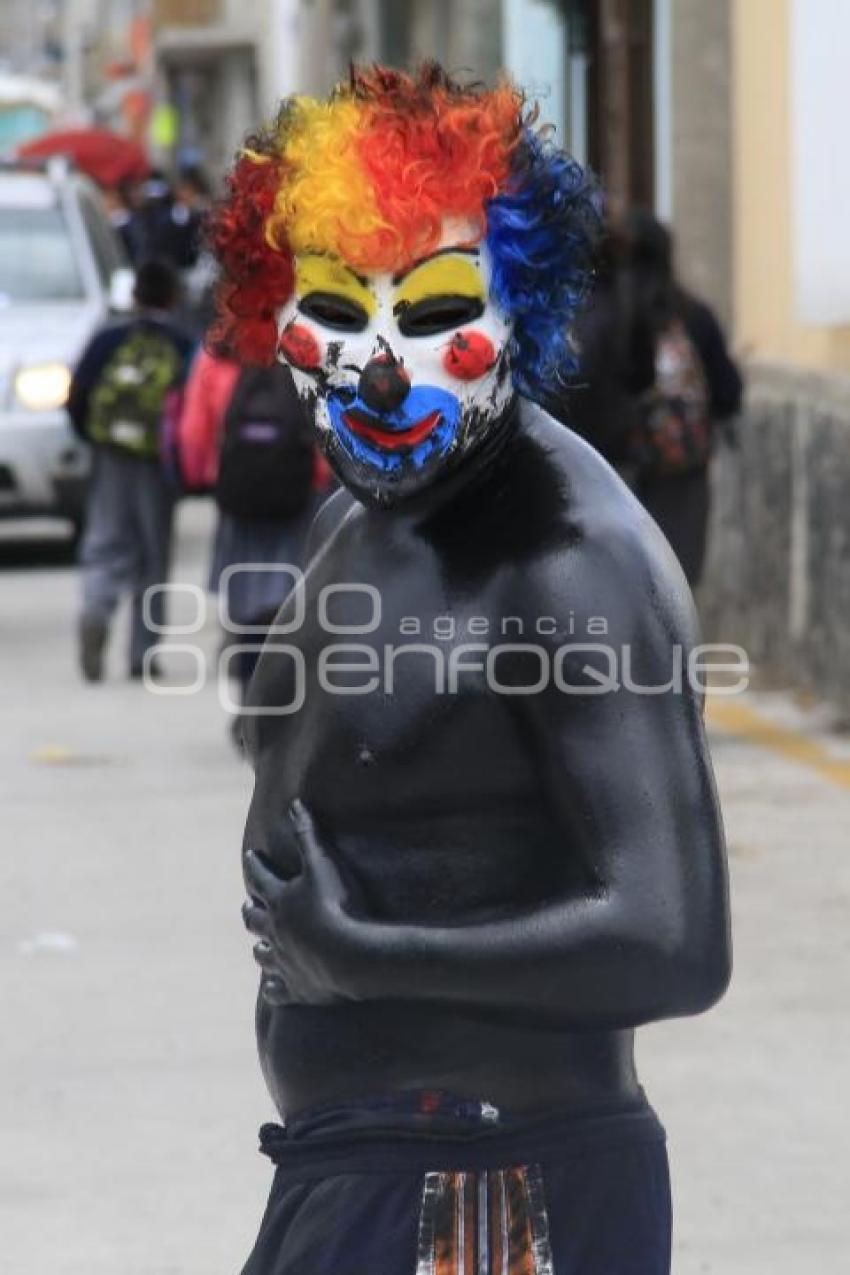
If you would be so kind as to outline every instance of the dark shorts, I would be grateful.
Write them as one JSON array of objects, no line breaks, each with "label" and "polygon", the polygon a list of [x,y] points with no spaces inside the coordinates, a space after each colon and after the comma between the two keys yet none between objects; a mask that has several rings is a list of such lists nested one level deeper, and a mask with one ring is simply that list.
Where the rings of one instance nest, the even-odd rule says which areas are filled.
[{"label": "dark shorts", "polygon": [[260,1146],[278,1166],[259,1236],[242,1275],[670,1275],[671,1204],[664,1131],[645,1099],[598,1106],[533,1122],[507,1119],[486,1103],[465,1103],[441,1095],[421,1094],[306,1113],[283,1127],[263,1126]]}]

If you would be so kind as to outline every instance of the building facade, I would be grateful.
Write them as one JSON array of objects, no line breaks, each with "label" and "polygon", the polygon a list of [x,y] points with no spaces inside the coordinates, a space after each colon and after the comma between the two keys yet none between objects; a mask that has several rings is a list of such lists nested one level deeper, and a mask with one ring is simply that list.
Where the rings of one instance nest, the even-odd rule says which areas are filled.
[{"label": "building facade", "polygon": [[277,0],[289,13],[289,29],[299,50],[297,58],[281,57],[281,42],[268,44],[283,75],[267,77],[274,97],[293,88],[324,92],[351,61],[379,59],[403,67],[432,56],[451,70],[490,82],[504,69],[522,86],[563,145],[600,175],[612,213],[636,205],[653,208],[676,230],[684,278],[730,322],[732,310],[731,26],[729,0],[553,0],[289,0]]},{"label": "building facade", "polygon": [[850,371],[850,244],[846,211],[850,197],[843,154],[850,97],[847,56],[850,45],[850,8],[841,0],[738,0],[733,4],[735,136],[735,308],[737,336],[752,357],[830,371]]},{"label": "building facade", "polygon": [[613,211],[635,204],[653,207],[676,228],[686,278],[713,303],[726,321],[731,315],[730,21],[728,0],[510,0],[151,0],[163,92],[179,111],[181,146],[201,148],[213,169],[221,169],[248,128],[259,118],[268,116],[279,99],[293,92],[323,93],[344,74],[350,62],[379,60],[405,67],[431,56],[459,74],[491,81],[504,69],[521,85],[565,146],[600,174]]},{"label": "building facade", "polygon": [[843,156],[844,126],[850,104],[850,78],[845,70],[850,39],[850,9],[844,0],[731,0],[733,305],[735,341],[748,366],[747,406],[739,428],[738,448],[721,450],[716,459],[706,614],[713,631],[740,642],[766,671],[827,698],[850,721],[850,243],[845,225],[850,189]]}]

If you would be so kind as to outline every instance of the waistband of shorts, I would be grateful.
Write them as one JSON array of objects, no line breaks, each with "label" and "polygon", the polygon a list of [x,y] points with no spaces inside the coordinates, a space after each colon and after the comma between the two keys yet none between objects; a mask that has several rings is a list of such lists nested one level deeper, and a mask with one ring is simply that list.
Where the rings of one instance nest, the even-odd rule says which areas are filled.
[{"label": "waistband of shorts", "polygon": [[443,1128],[433,1134],[403,1128],[360,1130],[353,1136],[318,1135],[300,1140],[291,1138],[283,1126],[268,1123],[260,1129],[260,1148],[288,1178],[319,1178],[351,1173],[423,1172],[496,1169],[531,1162],[555,1163],[613,1151],[634,1145],[665,1142],[665,1131],[653,1109],[642,1094],[634,1099],[566,1112],[554,1112],[501,1127],[485,1127],[452,1135]]}]

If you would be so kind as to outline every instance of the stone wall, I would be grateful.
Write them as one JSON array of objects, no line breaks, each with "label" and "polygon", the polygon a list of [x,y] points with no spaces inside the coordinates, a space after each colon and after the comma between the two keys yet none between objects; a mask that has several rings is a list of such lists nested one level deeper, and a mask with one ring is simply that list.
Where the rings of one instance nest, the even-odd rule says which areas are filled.
[{"label": "stone wall", "polygon": [[810,689],[830,700],[846,715],[850,713],[850,377],[770,365],[749,367],[747,405],[737,428],[737,447],[721,446],[714,462],[712,523],[706,574],[699,601],[705,627],[713,640],[735,641],[747,649],[753,662],[786,683]]}]

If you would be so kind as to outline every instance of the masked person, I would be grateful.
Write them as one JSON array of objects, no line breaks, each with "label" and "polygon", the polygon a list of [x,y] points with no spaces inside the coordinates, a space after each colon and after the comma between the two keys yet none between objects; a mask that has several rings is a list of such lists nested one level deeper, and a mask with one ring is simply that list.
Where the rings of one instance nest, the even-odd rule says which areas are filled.
[{"label": "masked person", "polygon": [[631,493],[592,449],[532,403],[572,357],[568,329],[585,284],[597,203],[579,167],[536,132],[515,89],[463,87],[429,65],[413,77],[380,68],[356,73],[326,101],[290,99],[272,129],[248,141],[212,227],[225,278],[218,338],[246,361],[288,361],[321,445],[344,487],[317,515],[306,576],[283,605],[250,687],[246,742],[257,776],[244,839],[245,917],[262,971],[256,1020],[263,1072],[285,1125],[264,1127],[261,1145],[278,1167],[247,1275],[484,1275],[660,1275],[670,1269],[670,1199],[663,1131],[637,1082],[633,1030],[646,1021],[703,1011],[724,992],[730,965],[723,839],[704,737],[700,689],[675,672],[696,641],[689,594],[669,548]]}]

